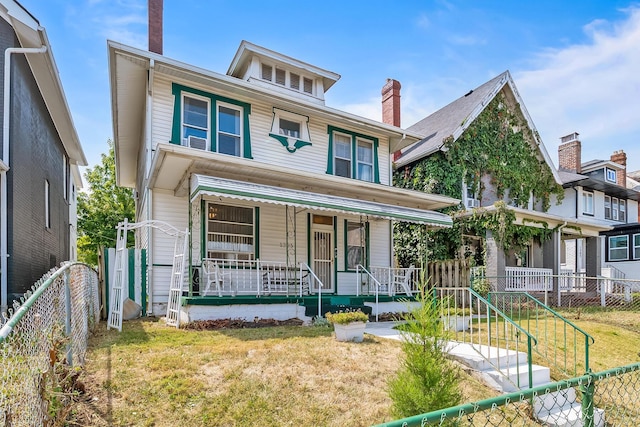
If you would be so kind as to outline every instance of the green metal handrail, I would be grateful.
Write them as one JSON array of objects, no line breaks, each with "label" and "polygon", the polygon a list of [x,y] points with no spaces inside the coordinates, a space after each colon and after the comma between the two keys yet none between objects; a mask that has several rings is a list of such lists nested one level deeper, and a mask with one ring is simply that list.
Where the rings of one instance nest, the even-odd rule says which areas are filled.
[{"label": "green metal handrail", "polygon": [[[488,300],[483,297],[471,288],[434,288],[434,304],[437,304],[437,292],[442,291],[443,293],[464,291],[470,294],[469,304],[473,298],[480,304],[484,304],[487,308],[486,315],[488,327],[487,336],[487,346],[492,347],[492,330],[491,326],[493,314],[505,323],[511,325],[518,339],[522,339],[526,338],[527,346],[528,381],[529,387],[533,384],[532,354],[534,345],[537,345],[537,339]],[[474,332],[472,328],[471,333],[455,334],[455,340],[471,344],[478,353],[503,375],[508,376],[499,364],[495,365],[478,349],[474,347],[475,344],[482,345],[481,342],[474,342]],[[519,367],[516,367],[517,376],[518,378],[516,386],[520,388],[519,379]],[[497,341],[498,348],[500,346],[500,337],[494,337]]]},{"label": "green metal handrail", "polygon": [[[463,404],[457,406],[409,417],[377,425],[373,427],[403,427],[424,426],[431,423],[438,425],[447,420],[454,420],[466,415],[506,405],[513,402],[522,402],[529,401],[537,396],[578,386],[585,390],[591,389],[591,396],[583,396],[583,401],[593,399],[593,383],[614,376],[618,376],[640,370],[640,362],[625,366],[611,369],[597,373],[590,373],[578,377],[499,396],[472,403]],[[593,404],[586,408],[582,411],[593,411]],[[585,421],[593,423],[593,415],[589,418],[585,417]]]},{"label": "green metal handrail", "polygon": [[[526,320],[526,328],[540,341],[547,337],[546,342],[552,341],[548,338],[549,332],[553,334],[552,339],[557,340],[558,333],[563,335],[562,346],[564,350],[564,366],[558,363],[557,356],[560,351],[556,341],[550,346],[545,347],[544,352],[536,345],[535,351],[547,360],[554,363],[558,369],[567,375],[578,375],[577,364],[578,335],[583,336],[585,357],[585,372],[589,373],[589,346],[596,341],[591,335],[534,297],[526,292],[489,292],[489,299],[498,305],[504,305],[508,297],[510,310],[504,310],[509,312],[511,318],[517,317],[522,322],[523,314]],[[573,331],[573,371],[568,369],[568,347],[567,339],[570,334],[566,333],[568,328]],[[519,302],[523,297],[526,303],[534,303],[533,318],[528,304],[523,309],[522,304],[518,303],[515,312],[513,302],[516,297]],[[543,313],[552,315],[553,331],[549,331],[547,327],[547,315],[540,316],[539,309],[543,309]],[[553,348],[555,357],[550,357],[549,348]],[[558,322],[562,323],[560,332],[558,332]],[[541,331],[540,324],[544,321],[543,330]],[[500,299],[495,302],[495,298]]]}]

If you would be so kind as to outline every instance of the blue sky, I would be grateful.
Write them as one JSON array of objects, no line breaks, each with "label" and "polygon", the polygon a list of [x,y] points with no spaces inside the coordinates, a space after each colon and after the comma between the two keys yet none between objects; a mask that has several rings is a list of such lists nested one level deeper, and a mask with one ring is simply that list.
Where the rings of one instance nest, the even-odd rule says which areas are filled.
[{"label": "blue sky", "polygon": [[[614,150],[623,149],[628,155],[628,170],[640,170],[640,3],[614,0],[548,1],[495,1],[421,0],[386,1],[326,0],[322,2],[209,0],[164,0],[164,54],[174,59],[225,74],[239,44],[244,39],[339,74],[343,77],[326,94],[326,105],[378,120],[381,116],[380,90],[388,77],[402,83],[402,126],[409,126],[507,69],[512,73],[518,89],[552,159],[557,163],[558,138],[575,131],[581,134],[583,160],[608,159]],[[106,40],[110,39],[140,48],[147,48],[147,0],[20,0],[47,31],[75,123],[90,166],[97,164],[112,135]]]}]

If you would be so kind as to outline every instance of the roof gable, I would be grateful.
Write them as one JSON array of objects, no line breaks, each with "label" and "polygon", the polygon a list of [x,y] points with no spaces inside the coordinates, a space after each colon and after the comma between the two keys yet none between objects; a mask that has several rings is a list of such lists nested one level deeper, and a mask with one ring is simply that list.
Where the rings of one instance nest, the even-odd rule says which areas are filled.
[{"label": "roof gable", "polygon": [[422,140],[402,150],[400,158],[396,162],[396,166],[403,166],[420,160],[435,152],[443,149],[445,139],[451,136],[456,141],[498,94],[502,91],[512,96],[533,135],[534,141],[540,154],[550,169],[557,184],[561,183],[560,177],[547,152],[529,115],[510,74],[508,70],[485,83],[413,125],[406,129],[412,132],[424,135]]}]

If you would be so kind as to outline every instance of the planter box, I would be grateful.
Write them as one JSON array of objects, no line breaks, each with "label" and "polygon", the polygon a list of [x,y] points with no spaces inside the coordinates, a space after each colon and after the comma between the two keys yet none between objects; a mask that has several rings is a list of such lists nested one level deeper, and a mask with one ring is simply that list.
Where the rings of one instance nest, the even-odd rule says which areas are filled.
[{"label": "planter box", "polygon": [[341,341],[363,342],[363,336],[366,325],[366,322],[353,322],[348,324],[334,324],[334,328],[336,340]]}]

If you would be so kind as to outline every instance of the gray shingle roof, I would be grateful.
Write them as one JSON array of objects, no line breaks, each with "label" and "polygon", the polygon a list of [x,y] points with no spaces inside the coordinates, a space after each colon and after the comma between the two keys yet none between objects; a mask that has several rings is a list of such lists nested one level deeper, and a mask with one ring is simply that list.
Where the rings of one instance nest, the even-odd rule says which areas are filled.
[{"label": "gray shingle roof", "polygon": [[444,139],[454,134],[478,108],[482,108],[508,80],[510,72],[506,71],[466,94],[408,128],[412,132],[424,135],[424,139],[402,150],[401,158],[395,163],[399,166],[405,165],[425,157],[440,149]]}]

